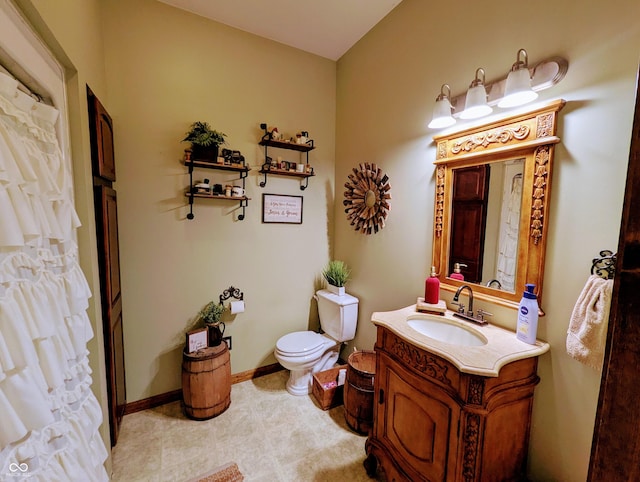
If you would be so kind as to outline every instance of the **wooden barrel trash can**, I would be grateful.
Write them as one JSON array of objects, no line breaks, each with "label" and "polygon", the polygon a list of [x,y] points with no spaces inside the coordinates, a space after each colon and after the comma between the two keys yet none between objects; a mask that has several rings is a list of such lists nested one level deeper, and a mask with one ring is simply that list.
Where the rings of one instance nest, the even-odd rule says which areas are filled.
[{"label": "wooden barrel trash can", "polygon": [[197,420],[206,420],[214,417],[222,413],[230,406],[231,378],[230,355],[226,343],[213,347],[208,347],[193,353],[183,353],[182,372],[182,387],[184,410],[187,417]]},{"label": "wooden barrel trash can", "polygon": [[368,434],[369,431],[373,424],[374,378],[375,374],[376,360],[375,351],[355,351],[348,357],[346,379],[344,389],[344,405],[345,419],[347,423],[352,429],[361,434]]}]

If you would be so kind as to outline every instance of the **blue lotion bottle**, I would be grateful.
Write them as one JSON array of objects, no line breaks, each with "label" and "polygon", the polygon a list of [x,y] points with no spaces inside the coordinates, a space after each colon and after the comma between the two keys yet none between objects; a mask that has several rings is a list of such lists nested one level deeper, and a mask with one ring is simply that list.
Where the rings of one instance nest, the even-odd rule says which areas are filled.
[{"label": "blue lotion bottle", "polygon": [[518,308],[518,314],[516,335],[517,339],[530,344],[536,344],[536,339],[539,311],[536,294],[534,292],[535,284],[526,284],[524,293]]}]

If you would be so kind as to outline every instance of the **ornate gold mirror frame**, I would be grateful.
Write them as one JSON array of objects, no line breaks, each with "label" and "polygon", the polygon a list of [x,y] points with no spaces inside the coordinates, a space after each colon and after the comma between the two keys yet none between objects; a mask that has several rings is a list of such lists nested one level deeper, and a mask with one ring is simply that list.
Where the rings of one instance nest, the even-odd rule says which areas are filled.
[{"label": "ornate gold mirror frame", "polygon": [[[556,135],[558,113],[565,104],[565,100],[558,100],[534,110],[463,131],[433,137],[437,147],[436,156],[436,183],[433,252],[433,263],[439,276],[442,289],[453,292],[464,284],[471,284],[476,298],[515,308],[519,304],[526,282],[535,284],[541,306],[543,280],[554,147],[560,140]],[[517,261],[513,291],[507,291],[488,286],[450,278],[450,265],[449,252],[451,243],[453,183],[455,169],[492,164],[516,159],[523,159],[522,190],[517,247]]]}]

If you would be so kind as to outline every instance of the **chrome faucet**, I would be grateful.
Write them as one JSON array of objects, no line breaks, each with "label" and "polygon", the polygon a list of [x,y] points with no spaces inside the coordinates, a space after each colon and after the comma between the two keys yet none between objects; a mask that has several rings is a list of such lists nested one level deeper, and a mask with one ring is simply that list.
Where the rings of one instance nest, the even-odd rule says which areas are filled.
[{"label": "chrome faucet", "polygon": [[458,304],[459,308],[458,312],[464,314],[465,312],[464,308],[465,308],[463,304],[459,303],[459,297],[461,293],[464,289],[468,289],[469,306],[468,311],[469,315],[473,317],[473,293],[472,289],[469,285],[463,284],[465,285],[460,286],[456,292],[452,300],[453,304]]},{"label": "chrome faucet", "polygon": [[[453,314],[454,316],[483,325],[489,323],[485,320],[485,316],[492,316],[492,314],[480,309],[477,310],[477,314],[474,314],[473,307],[473,292],[471,287],[465,284],[459,287],[452,300],[452,303],[459,306],[458,312]],[[465,311],[465,305],[459,302],[459,296],[464,289],[468,289],[469,306],[467,311]]]}]

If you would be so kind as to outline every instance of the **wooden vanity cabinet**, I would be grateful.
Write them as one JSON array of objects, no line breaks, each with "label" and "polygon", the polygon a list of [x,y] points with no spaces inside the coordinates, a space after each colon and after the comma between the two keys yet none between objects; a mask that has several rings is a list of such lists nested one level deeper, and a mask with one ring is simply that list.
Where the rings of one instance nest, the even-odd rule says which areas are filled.
[{"label": "wooden vanity cabinet", "polygon": [[487,377],[462,373],[451,363],[406,341],[382,326],[378,326],[376,347],[377,357],[374,387],[374,417],[373,426],[366,443],[367,458],[364,463],[370,477],[374,476],[379,466],[384,471],[388,482],[397,481],[491,481],[500,482],[525,480],[530,423],[534,389],[539,380],[537,374],[537,357],[522,359],[503,366],[498,377]]}]

